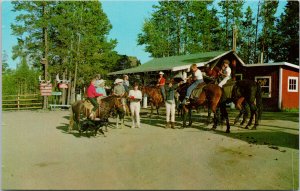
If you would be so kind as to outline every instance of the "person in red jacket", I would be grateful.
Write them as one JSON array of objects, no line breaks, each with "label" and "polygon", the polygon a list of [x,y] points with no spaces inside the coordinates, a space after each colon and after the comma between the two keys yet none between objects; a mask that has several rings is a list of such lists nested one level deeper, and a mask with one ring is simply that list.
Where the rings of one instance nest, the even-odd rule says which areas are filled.
[{"label": "person in red jacket", "polygon": [[93,118],[95,116],[95,112],[99,106],[98,102],[97,101],[97,97],[102,96],[104,95],[100,93],[100,94],[96,92],[95,83],[96,83],[96,79],[94,79],[96,78],[92,79],[90,85],[87,89],[87,99],[93,104],[94,108],[93,108],[91,113],[90,118]]}]

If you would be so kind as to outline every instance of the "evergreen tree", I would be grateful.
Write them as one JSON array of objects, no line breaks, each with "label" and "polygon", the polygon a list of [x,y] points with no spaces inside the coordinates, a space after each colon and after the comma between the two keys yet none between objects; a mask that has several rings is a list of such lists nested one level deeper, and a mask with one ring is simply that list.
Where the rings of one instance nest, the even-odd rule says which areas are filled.
[{"label": "evergreen tree", "polygon": [[276,20],[275,14],[277,10],[278,4],[278,0],[273,0],[275,1],[264,1],[262,7],[261,11],[261,15],[263,26],[263,28],[261,34],[259,38],[259,47],[262,53],[264,58],[264,62],[269,62],[270,60],[270,55],[272,51],[273,41],[272,43],[273,36],[275,36],[277,32],[275,26],[275,18]]},{"label": "evergreen tree", "polygon": [[[233,28],[234,26],[238,29],[242,28],[241,23],[241,19],[243,16],[242,8],[244,4],[244,0],[232,0],[234,1],[224,0],[226,1],[221,1],[217,4],[220,6],[221,10],[220,14],[222,25],[225,30],[223,32],[222,47],[222,49],[227,50],[231,50],[232,48],[232,40]],[[241,35],[238,31],[238,35],[237,39],[241,39]],[[239,45],[240,47],[240,43],[236,43]]]},{"label": "evergreen tree", "polygon": [[280,17],[276,26],[276,32],[272,38],[272,50],[270,53],[270,59],[274,60],[279,62],[284,61],[299,65],[299,2],[297,1],[288,1],[286,5],[284,13],[282,13]]},{"label": "evergreen tree", "polygon": [[253,63],[256,61],[255,56],[255,49],[253,48],[255,45],[255,35],[253,35],[255,32],[254,18],[252,16],[252,11],[250,7],[249,5],[246,10],[245,16],[245,20],[242,21],[242,27],[240,31],[242,39],[241,38],[240,43],[244,46],[240,47],[239,53],[244,62],[248,64],[249,63]]}]

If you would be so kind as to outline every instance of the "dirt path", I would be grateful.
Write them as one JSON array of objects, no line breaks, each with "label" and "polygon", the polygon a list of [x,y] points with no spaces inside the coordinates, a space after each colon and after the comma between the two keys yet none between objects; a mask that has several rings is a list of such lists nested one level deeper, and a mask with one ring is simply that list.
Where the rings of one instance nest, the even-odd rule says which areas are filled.
[{"label": "dirt path", "polygon": [[127,126],[123,129],[109,129],[106,138],[100,135],[96,137],[78,137],[77,133],[71,134],[66,133],[67,128],[69,111],[22,111],[18,112],[2,112],[2,189],[120,189],[228,189],[267,189],[284,190],[298,189],[299,170],[299,129],[298,118],[291,114],[286,113],[284,118],[282,114],[266,113],[261,126],[257,131],[246,130],[233,126],[231,134],[224,133],[225,127],[216,131],[211,131],[200,121],[194,123],[192,128],[180,129],[164,129],[163,118],[155,117],[151,120],[142,116],[142,129],[130,129],[130,120],[125,121]]}]

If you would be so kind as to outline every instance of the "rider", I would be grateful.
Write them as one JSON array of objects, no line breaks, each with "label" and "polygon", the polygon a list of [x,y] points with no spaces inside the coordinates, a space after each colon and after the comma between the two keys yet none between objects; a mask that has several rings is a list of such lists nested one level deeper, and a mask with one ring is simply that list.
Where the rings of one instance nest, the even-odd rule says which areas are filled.
[{"label": "rider", "polygon": [[96,98],[100,96],[103,96],[103,94],[99,93],[96,92],[95,84],[96,82],[96,78],[93,78],[91,81],[91,82],[87,90],[87,98],[92,104],[94,106],[91,113],[89,117],[91,118],[95,117],[95,111],[98,109],[99,105]]},{"label": "rider", "polygon": [[226,59],[223,62],[221,71],[219,71],[219,73],[221,76],[221,78],[223,78],[221,82],[218,85],[222,88],[225,83],[231,78],[231,68],[229,66],[230,61]]},{"label": "rider", "polygon": [[165,78],[163,76],[164,74],[161,70],[159,73],[159,77],[158,81],[157,86],[160,87],[161,92],[163,96],[163,100],[166,100],[165,90],[164,85],[165,87]]},{"label": "rider", "polygon": [[193,80],[195,80],[194,82],[187,90],[186,96],[182,103],[183,104],[187,104],[187,102],[192,92],[198,85],[199,84],[203,82],[204,82],[202,74],[202,72],[198,69],[196,64],[192,64],[191,67]]}]

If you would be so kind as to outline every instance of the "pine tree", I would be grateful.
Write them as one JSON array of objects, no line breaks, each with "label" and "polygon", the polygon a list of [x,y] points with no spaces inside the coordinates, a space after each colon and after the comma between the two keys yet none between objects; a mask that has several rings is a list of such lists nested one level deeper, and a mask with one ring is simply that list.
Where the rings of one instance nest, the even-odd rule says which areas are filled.
[{"label": "pine tree", "polygon": [[249,5],[246,10],[245,16],[245,20],[242,21],[242,27],[240,31],[242,39],[241,38],[240,42],[244,46],[240,47],[239,54],[245,63],[253,63],[256,61],[255,58],[255,49],[253,48],[255,45],[255,34],[254,36],[255,30],[254,19],[252,16],[253,13],[250,7]]},{"label": "pine tree", "polygon": [[270,53],[270,59],[280,62],[284,61],[299,65],[299,2],[297,1],[288,1],[286,6],[285,9],[284,13],[282,13],[277,23],[276,28],[276,33],[273,35],[272,40],[272,50]]},{"label": "pine tree", "polygon": [[263,53],[264,61],[265,62],[269,62],[270,60],[270,56],[272,49],[272,41],[274,34],[275,36],[277,32],[275,26],[275,18],[276,20],[275,14],[277,10],[278,4],[278,0],[274,0],[276,1],[264,1],[262,7],[260,15],[261,13],[261,15],[263,26],[262,32],[259,38],[259,47],[262,53]]}]

